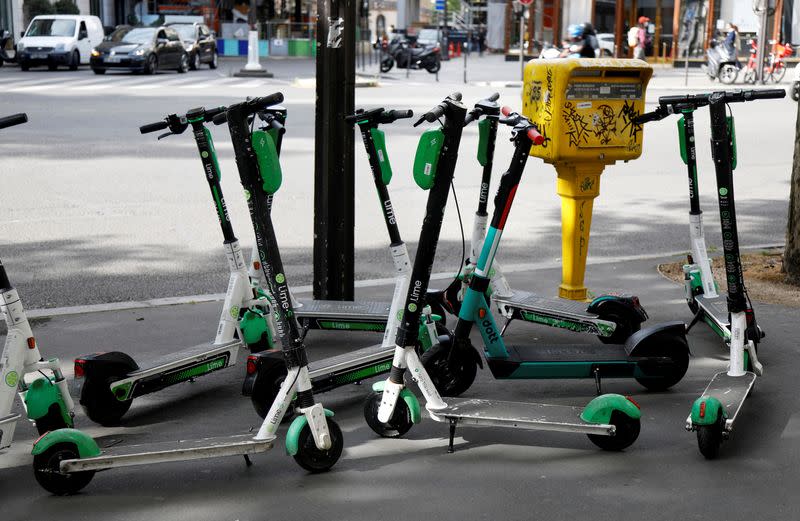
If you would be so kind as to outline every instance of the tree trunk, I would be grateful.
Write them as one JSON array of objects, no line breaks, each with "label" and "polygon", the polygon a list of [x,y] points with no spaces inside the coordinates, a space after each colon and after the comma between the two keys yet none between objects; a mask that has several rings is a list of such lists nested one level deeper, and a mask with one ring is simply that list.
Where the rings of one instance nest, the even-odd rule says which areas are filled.
[{"label": "tree trunk", "polygon": [[800,103],[797,103],[798,111],[796,123],[796,130],[793,163],[790,185],[790,197],[786,241],[784,253],[783,269],[787,276],[787,282],[800,286]]}]

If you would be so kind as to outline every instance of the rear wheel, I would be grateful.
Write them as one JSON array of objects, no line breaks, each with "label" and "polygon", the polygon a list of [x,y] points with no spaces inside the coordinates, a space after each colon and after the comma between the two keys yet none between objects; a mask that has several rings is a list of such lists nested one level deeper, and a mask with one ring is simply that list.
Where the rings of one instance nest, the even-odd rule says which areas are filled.
[{"label": "rear wheel", "polygon": [[606,310],[600,309],[598,316],[599,319],[615,323],[616,325],[615,329],[611,336],[606,337],[598,336],[599,340],[606,344],[623,344],[630,336],[641,328],[641,319],[637,313],[633,310],[625,308],[619,305],[610,307]]},{"label": "rear wheel", "polygon": [[304,426],[299,435],[298,451],[294,458],[299,465],[306,470],[312,473],[318,473],[327,471],[334,466],[342,454],[343,446],[343,436],[340,428],[336,422],[331,418],[326,418],[329,432],[331,439],[331,447],[326,450],[319,449],[316,445],[309,424]]},{"label": "rear wheel", "polygon": [[214,51],[213,55],[212,60],[209,64],[210,69],[216,69],[218,66],[218,53]]},{"label": "rear wheel", "polygon": [[195,52],[192,56],[190,62],[190,69],[193,70],[197,70],[200,68],[201,62],[199,53]]},{"label": "rear wheel", "polygon": [[638,437],[640,432],[640,420],[632,418],[620,410],[616,410],[611,413],[610,423],[615,426],[616,432],[614,436],[608,436],[592,434],[587,435],[590,440],[597,446],[603,450],[610,451],[620,451],[628,447],[634,443]]},{"label": "rear wheel", "polygon": [[380,72],[385,73],[389,71],[393,68],[394,64],[394,60],[390,57],[385,57],[387,58],[382,59],[380,65]]},{"label": "rear wheel", "polygon": [[66,474],[60,473],[60,461],[80,458],[76,445],[69,443],[61,443],[55,445],[38,455],[34,456],[34,475],[38,483],[46,490],[56,495],[68,495],[75,494],[89,484],[96,471],[86,471]]},{"label": "rear wheel", "polygon": [[430,73],[436,73],[440,70],[441,66],[441,63],[439,59],[435,60],[431,63],[426,64],[425,69]]},{"label": "rear wheel", "polygon": [[129,409],[132,403],[132,400],[119,401],[113,394],[110,388],[110,384],[115,380],[112,378],[102,378],[87,376],[81,392],[80,402],[87,416],[94,422],[104,426],[112,426],[118,424],[120,420]]},{"label": "rear wheel", "polygon": [[649,362],[643,361],[638,363],[640,369],[646,375],[635,377],[636,381],[650,391],[663,391],[671,387],[680,381],[686,373],[689,363],[689,349],[684,336],[665,333],[658,333],[645,340],[637,346],[634,356],[650,358],[668,358],[671,364],[667,367],[657,362],[653,362],[653,367],[649,367]]},{"label": "rear wheel", "polygon": [[704,457],[709,460],[718,458],[720,446],[722,442],[723,425],[724,419],[720,412],[718,419],[714,424],[697,426],[696,430],[698,446],[699,450]]},{"label": "rear wheel", "polygon": [[401,398],[398,399],[394,410],[389,422],[385,423],[381,423],[378,419],[378,412],[383,394],[380,392],[374,392],[366,398],[364,405],[364,418],[369,427],[377,434],[382,437],[389,438],[397,438],[403,436],[412,428],[413,424],[410,411],[405,401]]},{"label": "rear wheel", "polygon": [[[260,368],[256,380],[251,396],[251,401],[256,412],[262,419],[266,417],[285,380],[287,373],[286,365],[282,364],[271,364],[266,367]],[[292,414],[284,414],[284,420],[291,418]]]},{"label": "rear wheel", "polygon": [[754,84],[756,80],[756,74],[754,70],[752,69],[748,69],[745,74],[744,77],[744,82],[750,84]]},{"label": "rear wheel", "polygon": [[438,343],[422,355],[421,362],[440,395],[447,397],[459,396],[468,389],[474,381],[477,371],[477,362],[471,354],[466,352],[465,348],[451,354],[452,348]]},{"label": "rear wheel", "polygon": [[786,69],[785,65],[781,62],[776,64],[775,65],[773,70],[770,76],[772,80],[776,83],[780,83],[784,77],[786,73]]},{"label": "rear wheel", "polygon": [[189,58],[188,56],[185,52],[181,57],[177,69],[176,69],[178,73],[186,73],[189,69]]},{"label": "rear wheel", "polygon": [[47,432],[57,430],[63,428],[68,428],[73,426],[65,421],[59,403],[52,403],[45,415],[35,420],[35,424],[38,434],[41,435]]},{"label": "rear wheel", "polygon": [[150,54],[146,60],[144,70],[145,74],[151,75],[155,73],[158,67],[158,58],[154,54]]}]

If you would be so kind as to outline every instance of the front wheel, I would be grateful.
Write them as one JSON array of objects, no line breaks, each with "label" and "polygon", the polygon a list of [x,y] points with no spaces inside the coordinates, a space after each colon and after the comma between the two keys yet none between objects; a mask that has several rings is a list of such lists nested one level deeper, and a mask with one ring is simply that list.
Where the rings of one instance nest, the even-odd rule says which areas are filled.
[{"label": "front wheel", "polygon": [[51,447],[42,453],[34,456],[33,468],[35,479],[47,491],[55,495],[71,495],[78,492],[90,483],[96,471],[85,471],[66,474],[60,472],[60,464],[62,460],[79,459],[79,455],[76,445],[69,443],[60,443]]},{"label": "front wheel", "polygon": [[74,50],[71,55],[71,56],[69,64],[69,70],[74,71],[78,70],[78,69],[80,62],[80,56],[78,51]]},{"label": "front wheel", "polygon": [[177,69],[176,69],[178,73],[186,73],[189,69],[189,59],[188,55],[184,53],[181,57]]},{"label": "front wheel", "polygon": [[435,60],[431,63],[427,63],[425,67],[428,72],[434,74],[432,73],[437,73],[440,69],[441,68],[441,64],[440,60]]},{"label": "front wheel", "polygon": [[383,73],[389,72],[393,67],[394,65],[394,61],[392,58],[388,57],[382,60],[380,64],[380,71]]},{"label": "front wheel", "polygon": [[212,61],[209,64],[210,69],[216,69],[218,66],[218,53],[214,52],[212,57]]},{"label": "front wheel", "polygon": [[144,73],[150,75],[155,73],[158,67],[158,58],[154,54],[150,54],[145,62]]},{"label": "front wheel", "polygon": [[110,389],[110,385],[113,379],[103,378],[98,378],[87,376],[81,391],[80,403],[87,416],[94,422],[104,426],[112,426],[118,424],[120,420],[129,409],[133,400],[127,400],[121,401],[116,398]]},{"label": "front wheel", "polygon": [[756,74],[754,70],[752,69],[748,69],[743,78],[745,83],[751,84],[755,84],[756,80]]},{"label": "front wheel", "polygon": [[381,423],[378,419],[378,412],[383,394],[382,392],[374,392],[366,398],[363,411],[365,420],[369,427],[377,434],[382,437],[389,438],[398,438],[404,435],[412,428],[413,424],[409,407],[402,398],[398,398],[391,419],[386,423]]},{"label": "front wheel", "polygon": [[771,80],[776,83],[780,83],[784,77],[786,73],[786,68],[782,63],[778,63],[780,64],[776,64],[770,75]]},{"label": "front wheel", "polygon": [[722,66],[719,72],[719,79],[722,83],[727,84],[733,84],[736,80],[738,76],[739,70],[736,66],[728,64]]},{"label": "front wheel", "polygon": [[718,457],[720,446],[722,442],[723,425],[724,419],[720,412],[718,421],[713,424],[697,426],[696,428],[698,447],[700,452],[705,458],[710,460]]},{"label": "front wheel", "polygon": [[610,423],[615,426],[616,431],[614,436],[608,436],[592,434],[587,435],[590,440],[597,446],[603,450],[610,451],[620,451],[628,447],[634,443],[638,437],[640,432],[640,419],[633,419],[622,411],[616,410],[611,413]]},{"label": "front wheel", "polygon": [[200,68],[201,62],[199,52],[195,53],[194,53],[190,61],[190,69],[193,70],[197,70]]},{"label": "front wheel", "polygon": [[312,473],[319,473],[327,471],[334,466],[342,454],[343,448],[343,436],[340,428],[336,422],[330,418],[326,418],[329,432],[331,439],[331,448],[324,450],[318,448],[315,443],[310,427],[307,423],[300,432],[298,440],[298,452],[294,456],[295,461],[304,469]]},{"label": "front wheel", "polygon": [[452,347],[436,344],[422,355],[421,362],[440,395],[446,397],[456,397],[467,391],[474,381],[477,371],[477,362],[471,354],[466,352],[466,348],[459,350],[461,352],[452,352]]}]

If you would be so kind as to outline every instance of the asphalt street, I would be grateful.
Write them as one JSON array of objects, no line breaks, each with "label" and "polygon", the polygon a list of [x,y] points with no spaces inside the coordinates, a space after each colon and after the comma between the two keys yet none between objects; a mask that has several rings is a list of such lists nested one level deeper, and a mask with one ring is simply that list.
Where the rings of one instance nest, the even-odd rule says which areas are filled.
[{"label": "asphalt street", "polygon": [[[152,77],[124,74],[93,75],[89,70],[51,72],[37,68],[26,74],[13,67],[0,68],[0,114],[27,111],[30,123],[3,131],[0,141],[3,205],[0,217],[0,253],[30,309],[224,292],[227,278],[220,233],[191,135],[187,134],[157,141],[154,135],[139,135],[138,126],[199,105],[214,106],[276,91],[284,92],[289,115],[282,159],[285,182],[276,197],[273,215],[290,281],[296,286],[312,282],[314,88],[297,87],[295,79],[314,77],[311,61],[274,60],[267,64],[277,77],[267,80],[230,77],[242,62],[225,62],[216,72],[206,68],[186,74],[162,73]],[[687,251],[688,191],[673,118],[646,127],[642,158],[609,167],[602,176],[600,197],[595,201],[589,261]],[[742,242],[747,245],[777,244],[784,236],[796,104],[789,99],[734,105],[740,151],[736,184]],[[520,107],[520,87],[487,86],[486,78],[517,78],[518,66],[490,56],[471,60],[479,80],[464,86],[461,61],[446,62],[439,82],[425,72],[414,71],[408,81],[398,70],[379,87],[356,89],[357,107],[410,108],[421,113],[456,89],[469,104],[497,90],[503,104]],[[505,233],[502,259],[507,266],[556,266],[560,264],[560,203],[555,191],[555,168],[532,158],[516,197],[514,213]],[[356,271],[358,279],[383,278],[391,271],[388,242],[362,144],[356,135]],[[406,120],[386,127],[387,145],[395,174],[390,187],[403,238],[412,245],[416,242],[426,194],[414,185],[410,172],[419,132]],[[220,157],[224,188],[235,231],[246,248],[252,243],[252,233],[226,129],[212,128]],[[455,184],[467,238],[475,208],[481,170],[476,160],[477,128],[465,129]],[[708,143],[707,110],[696,117],[702,200],[711,230],[716,220],[713,171]],[[462,239],[455,204],[448,206],[435,272],[449,272],[459,264]],[[682,87],[682,71],[658,69],[647,94],[651,102]],[[505,169],[512,152],[505,129],[498,138],[494,182]],[[713,87],[694,71],[689,83],[694,90]],[[719,236],[707,234],[712,249],[720,244]]]}]

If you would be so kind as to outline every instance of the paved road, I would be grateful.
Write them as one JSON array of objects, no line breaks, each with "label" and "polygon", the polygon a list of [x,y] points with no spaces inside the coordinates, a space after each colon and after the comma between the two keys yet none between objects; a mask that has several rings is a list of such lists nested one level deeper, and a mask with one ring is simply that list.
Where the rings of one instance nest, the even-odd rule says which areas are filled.
[{"label": "paved road", "polygon": [[[25,110],[30,116],[29,124],[4,131],[0,143],[3,207],[0,217],[0,252],[29,307],[39,308],[223,292],[226,278],[219,233],[191,138],[186,135],[157,142],[154,137],[138,135],[137,126],[194,106],[223,104],[279,90],[285,94],[290,119],[283,152],[284,185],[277,196],[274,216],[290,280],[294,285],[311,283],[314,89],[295,86],[295,79],[313,75],[309,61],[269,61],[276,78],[269,80],[232,78],[228,73],[242,64],[228,61],[217,71],[204,70],[183,75],[168,72],[151,77],[115,74],[98,77],[87,70],[25,73],[11,67],[0,68],[0,114]],[[595,208],[589,261],[687,250],[687,195],[684,168],[678,157],[674,122],[666,121],[647,128],[642,159],[607,168]],[[749,245],[782,243],[784,235],[795,109],[790,99],[735,106],[740,156],[736,180],[742,242]],[[559,265],[560,212],[553,168],[532,159],[519,191],[501,255],[506,265]],[[488,78],[515,78],[517,68],[492,56],[470,62],[480,74],[475,84],[462,85],[461,62],[446,63],[439,83],[429,74],[414,72],[409,83],[398,72],[380,88],[357,89],[356,105],[425,110],[452,90],[461,90],[469,102],[498,89],[503,103],[519,106],[519,88],[483,86]],[[357,140],[356,271],[360,280],[384,277],[392,269],[385,247],[387,242],[364,153]],[[410,172],[418,130],[399,122],[387,130],[389,151],[396,174],[390,187],[404,239],[415,243],[425,196],[412,182]],[[225,129],[213,129],[221,157],[223,184],[235,228],[244,245],[252,244],[248,218]],[[477,129],[466,129],[455,183],[468,238],[481,171],[475,159]],[[703,201],[710,230],[714,230],[715,214],[706,114],[699,115],[697,124]],[[461,256],[461,236],[454,204],[449,205],[435,272],[451,272]],[[651,101],[680,85],[676,71],[658,70],[647,97]],[[502,133],[494,171],[501,172],[512,154]],[[694,86],[708,86],[706,81],[693,75]],[[719,245],[718,237],[711,231],[708,242]]]},{"label": "paved road", "polygon": [[[724,443],[720,459],[708,463],[697,451],[695,436],[682,429],[692,401],[701,393],[713,373],[725,369],[726,355],[718,338],[701,325],[689,335],[693,356],[687,376],[668,393],[648,393],[633,381],[607,380],[603,390],[631,395],[643,408],[642,432],[636,444],[623,453],[602,453],[582,435],[489,428],[461,428],[457,433],[457,453],[446,455],[447,426],[426,418],[401,440],[377,439],[363,422],[362,401],[372,382],[342,388],[318,396],[334,412],[345,436],[345,454],[330,474],[307,476],[278,445],[271,453],[254,458],[255,465],[248,469],[239,457],[100,472],[80,496],[62,498],[46,496],[33,480],[28,451],[36,433],[30,425],[21,424],[13,450],[0,456],[0,484],[4,518],[25,521],[52,518],[88,521],[150,519],[188,520],[341,519],[367,521],[435,518],[440,521],[485,519],[700,520],[800,519],[800,504],[795,485],[800,479],[800,391],[795,366],[799,352],[793,331],[797,310],[756,304],[759,322],[768,333],[759,353],[766,371],[741,413],[731,440]],[[92,424],[79,410],[77,424],[106,446],[115,443],[136,444],[242,433],[259,422],[247,399],[240,397],[243,356],[239,366],[136,400],[121,427],[102,428]],[[120,349],[140,360],[157,355],[176,341],[186,346],[210,339],[219,310],[219,303],[54,318],[34,325],[45,356],[60,356],[65,363],[84,351]],[[589,274],[592,285],[620,278],[642,297],[652,322],[690,318],[679,287],[656,274],[654,260],[596,266]],[[593,381],[539,381],[495,382],[485,369],[465,396],[576,405],[585,404],[595,391]],[[374,334],[314,333],[308,335],[311,360],[379,340]],[[517,323],[508,329],[509,343],[594,341],[574,335]],[[546,291],[557,274],[553,269],[511,275],[514,287]]]}]

